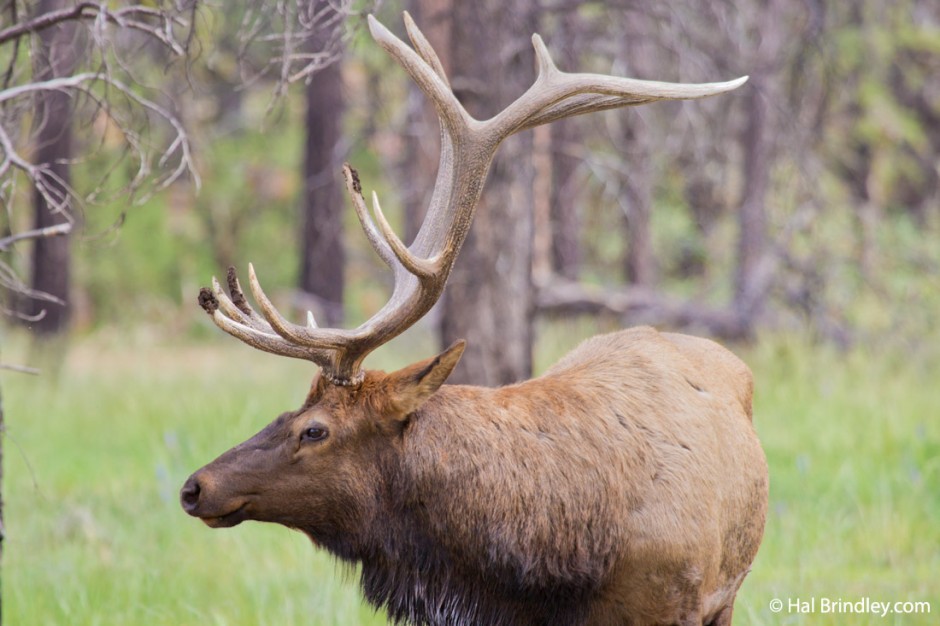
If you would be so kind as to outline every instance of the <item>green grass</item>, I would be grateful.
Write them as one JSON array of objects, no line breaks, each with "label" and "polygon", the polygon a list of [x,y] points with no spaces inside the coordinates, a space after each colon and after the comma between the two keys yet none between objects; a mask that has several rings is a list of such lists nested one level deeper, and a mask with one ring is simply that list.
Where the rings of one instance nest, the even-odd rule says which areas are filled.
[{"label": "green grass", "polygon": [[178,489],[191,472],[259,429],[280,412],[302,401],[312,366],[261,356],[239,346],[176,349],[144,348],[137,352],[99,343],[77,346],[57,382],[4,375],[8,436],[6,440],[6,530],[4,574],[4,616],[9,624],[128,624],[267,624],[273,626],[296,624],[381,624],[386,621],[361,604],[354,577],[296,533],[271,525],[247,524],[232,530],[214,531],[182,513],[177,500]]},{"label": "green grass", "polygon": [[[940,610],[940,389],[936,345],[924,347],[919,353],[895,354],[866,349],[845,353],[777,340],[764,344],[747,355],[758,381],[754,417],[769,461],[771,476],[771,508],[764,542],[738,608],[751,624],[936,624]],[[854,601],[867,597],[879,601],[930,601],[932,615],[876,616],[769,613],[769,600],[814,597]]]},{"label": "green grass", "polygon": [[[225,530],[211,530],[179,510],[177,490],[190,472],[255,432],[278,413],[301,402],[312,370],[308,364],[265,356],[229,341],[180,348],[182,337],[164,348],[137,337],[133,346],[100,335],[75,344],[57,380],[4,373],[2,378],[8,433],[5,443],[6,538],[3,571],[3,612],[8,624],[336,625],[381,624],[386,620],[361,603],[354,573],[336,564],[299,534],[279,527],[251,523]],[[762,550],[739,596],[735,624],[935,624],[940,614],[940,357],[928,344],[913,353],[837,352],[798,341],[772,338],[742,352],[757,375],[756,421],[771,467],[771,509]],[[932,615],[877,616],[771,613],[770,600],[812,598],[931,601]],[[573,323],[543,331],[537,360],[545,365],[593,328]],[[389,368],[426,355],[382,351],[371,365]]]}]

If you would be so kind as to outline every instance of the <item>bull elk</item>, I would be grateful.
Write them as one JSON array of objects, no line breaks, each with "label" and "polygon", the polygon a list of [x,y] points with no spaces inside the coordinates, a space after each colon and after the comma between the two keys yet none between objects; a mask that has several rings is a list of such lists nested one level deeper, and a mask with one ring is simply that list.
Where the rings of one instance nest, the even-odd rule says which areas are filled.
[{"label": "bull elk", "polygon": [[573,115],[660,100],[697,98],[732,90],[746,79],[710,84],[673,84],[558,71],[539,36],[532,36],[539,71],[532,88],[487,122],[473,119],[455,98],[436,54],[406,13],[411,48],[370,16],[371,36],[402,65],[433,103],[440,119],[442,142],[439,170],[426,218],[411,247],[394,235],[373,193],[374,220],[368,215],[357,174],[347,164],[344,173],[357,215],[373,248],[395,274],[391,300],[369,320],[353,330],[319,328],[309,313],[306,324],[293,324],[274,308],[249,265],[250,288],[261,314],[248,303],[233,269],[229,271],[227,295],[216,282],[200,292],[200,303],[221,329],[256,348],[279,355],[309,360],[320,366],[305,402],[191,476],[180,491],[183,509],[213,528],[234,526],[246,520],[274,522],[299,530],[343,561],[361,565],[361,587],[370,604],[386,609],[393,622],[421,625],[730,625],[735,596],[758,550],[765,522],[768,484],[766,462],[751,421],[752,377],[745,363],[712,341],[640,327],[588,340],[538,378],[499,389],[444,384],[465,348],[460,341],[439,355],[389,374],[361,368],[365,356],[419,320],[439,298],[469,228],[491,159],[501,141],[516,132]]}]

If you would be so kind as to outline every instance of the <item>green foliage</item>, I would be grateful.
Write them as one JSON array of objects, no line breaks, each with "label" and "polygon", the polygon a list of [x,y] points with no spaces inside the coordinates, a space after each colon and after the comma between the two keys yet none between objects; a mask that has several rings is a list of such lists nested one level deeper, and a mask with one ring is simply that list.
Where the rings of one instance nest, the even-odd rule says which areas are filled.
[{"label": "green foliage", "polygon": [[[258,122],[253,128],[231,132],[206,144],[201,158],[202,190],[198,193],[188,185],[178,185],[138,206],[122,204],[98,206],[87,212],[75,259],[79,295],[78,304],[85,307],[79,321],[96,325],[166,319],[168,310],[191,309],[199,286],[191,281],[207,281],[212,274],[223,276],[227,265],[253,261],[275,285],[291,284],[296,271],[296,252],[299,242],[293,232],[298,208],[300,136],[294,129],[299,111],[288,109],[283,120],[266,128]],[[245,103],[250,119],[265,119],[258,97]]]},{"label": "green foliage", "polygon": [[937,175],[925,163],[935,158],[938,147],[935,121],[940,113],[940,101],[930,95],[936,90],[937,51],[940,32],[935,22],[917,18],[917,2],[892,3],[866,2],[847,9],[849,17],[836,13],[830,40],[830,80],[839,81],[841,86],[833,89],[833,102],[830,121],[825,128],[825,141],[820,149],[834,165],[850,163],[843,183],[849,187],[862,186],[881,206],[901,212],[922,213]]}]

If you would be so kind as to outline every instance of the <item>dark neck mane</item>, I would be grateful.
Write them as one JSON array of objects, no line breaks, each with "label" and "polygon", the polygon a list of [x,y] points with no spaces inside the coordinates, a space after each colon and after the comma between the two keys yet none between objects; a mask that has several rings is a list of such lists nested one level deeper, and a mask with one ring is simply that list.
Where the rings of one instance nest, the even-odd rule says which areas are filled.
[{"label": "dark neck mane", "polygon": [[533,626],[545,624],[572,626],[584,624],[590,594],[579,588],[556,586],[534,587],[489,557],[483,559],[494,563],[483,571],[467,563],[480,562],[480,558],[461,558],[430,535],[426,509],[414,495],[410,479],[400,465],[393,467],[383,461],[387,481],[372,518],[361,523],[358,537],[320,538],[320,544],[342,560],[361,564],[361,587],[366,598],[373,606],[387,610],[391,623],[421,626]]}]

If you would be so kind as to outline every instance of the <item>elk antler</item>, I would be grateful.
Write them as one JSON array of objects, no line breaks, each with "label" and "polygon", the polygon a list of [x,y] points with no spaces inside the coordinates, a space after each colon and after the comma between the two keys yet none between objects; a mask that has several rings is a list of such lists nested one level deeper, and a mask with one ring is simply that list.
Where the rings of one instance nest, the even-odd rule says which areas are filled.
[{"label": "elk antler", "polygon": [[565,117],[654,101],[699,98],[732,90],[745,82],[747,77],[722,83],[686,84],[656,82],[594,74],[562,72],[555,66],[540,36],[532,35],[538,70],[536,81],[522,96],[493,118],[482,122],[471,117],[454,95],[436,53],[406,11],[403,18],[413,50],[370,15],[368,19],[372,38],[399,62],[434,105],[441,124],[441,150],[438,173],[426,217],[413,243],[407,247],[392,231],[373,192],[372,201],[375,223],[368,214],[357,173],[347,163],[344,167],[345,179],[358,217],[373,248],[394,273],[394,288],[388,303],[369,320],[352,330],[318,328],[309,312],[306,326],[289,323],[269,301],[249,264],[250,287],[262,315],[257,314],[247,302],[232,268],[228,274],[229,298],[213,278],[212,290],[202,288],[199,302],[222,330],[263,351],[316,362],[333,384],[354,385],[362,380],[361,363],[371,351],[395,337],[420,319],[438,300],[471,224],[489,166],[500,143],[514,133]]}]

